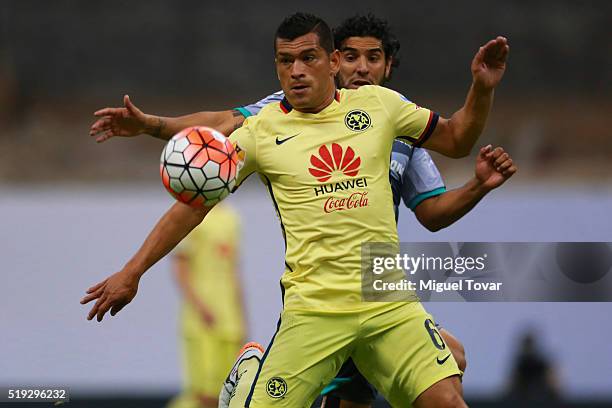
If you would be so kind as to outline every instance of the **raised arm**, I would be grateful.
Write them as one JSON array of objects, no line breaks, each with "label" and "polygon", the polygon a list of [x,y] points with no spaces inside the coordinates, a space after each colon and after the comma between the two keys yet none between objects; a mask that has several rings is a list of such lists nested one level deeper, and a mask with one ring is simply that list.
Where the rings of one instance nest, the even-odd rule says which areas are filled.
[{"label": "raised arm", "polygon": [[500,147],[492,149],[491,145],[481,148],[476,161],[475,176],[462,187],[448,191],[438,196],[429,198],[421,202],[414,210],[416,216],[421,224],[431,231],[437,231],[447,227],[461,218],[474,208],[481,199],[492,190],[500,186],[518,170],[509,155]]},{"label": "raised arm", "polygon": [[126,265],[118,272],[99,283],[89,288],[85,297],[80,301],[84,304],[97,299],[88,316],[89,321],[96,315],[98,322],[102,320],[108,310],[113,316],[129,303],[136,295],[141,276],[152,266],[167,254],[194,228],[202,221],[211,208],[197,209],[177,201],[162,217],[147,237],[141,247]]},{"label": "raised arm", "polygon": [[504,75],[509,49],[508,40],[503,37],[498,37],[490,41],[479,49],[474,58],[471,65],[473,80],[463,107],[453,114],[450,119],[440,118],[436,127],[430,137],[422,146],[448,156],[456,158],[468,156],[483,130],[493,101],[494,89],[499,83]]},{"label": "raised arm", "polygon": [[241,126],[245,118],[240,112],[234,110],[216,111],[204,111],[177,117],[164,117],[144,113],[135,105],[131,101],[128,95],[125,95],[123,101],[125,106],[113,108],[108,107],[97,111],[93,114],[97,119],[90,128],[90,136],[95,137],[96,142],[101,143],[113,137],[132,137],[145,134],[164,140],[169,140],[172,136],[185,128],[193,126],[206,126],[211,127],[228,136],[237,128]]}]

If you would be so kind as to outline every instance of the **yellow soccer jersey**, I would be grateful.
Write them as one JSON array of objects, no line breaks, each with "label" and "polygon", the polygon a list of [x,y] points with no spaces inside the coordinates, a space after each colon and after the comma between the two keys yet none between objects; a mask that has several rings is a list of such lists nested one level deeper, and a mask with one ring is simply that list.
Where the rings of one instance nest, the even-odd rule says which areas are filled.
[{"label": "yellow soccer jersey", "polygon": [[[189,264],[191,282],[196,293],[211,310],[215,318],[215,324],[211,331],[226,338],[239,339],[244,338],[244,322],[238,272],[239,255],[240,223],[238,214],[228,206],[222,204],[215,207],[201,224],[192,231],[183,241],[176,252],[187,257]],[[189,303],[184,303],[182,313],[182,324],[186,335],[198,335],[203,329],[210,330],[203,325],[199,316]]]},{"label": "yellow soccer jersey", "polygon": [[293,109],[287,100],[266,105],[257,116],[248,118],[243,127],[229,137],[235,144],[243,161],[239,176],[239,183],[254,172],[259,173],[271,196],[279,217],[286,245],[285,272],[281,280],[284,293],[283,300],[285,309],[320,311],[357,311],[375,306],[361,301],[361,242],[398,242],[389,177],[389,167],[392,144],[397,135],[409,143],[420,146],[431,134],[439,118],[436,114],[409,101],[397,92],[378,86],[363,86],[356,90],[337,91],[335,100],[318,114],[303,113]]}]

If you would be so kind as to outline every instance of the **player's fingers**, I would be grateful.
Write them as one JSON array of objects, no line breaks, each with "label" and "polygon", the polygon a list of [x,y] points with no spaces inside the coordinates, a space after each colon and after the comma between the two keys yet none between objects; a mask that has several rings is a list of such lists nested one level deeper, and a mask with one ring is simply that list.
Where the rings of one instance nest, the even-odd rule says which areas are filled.
[{"label": "player's fingers", "polygon": [[495,159],[494,164],[495,167],[499,167],[502,163],[509,159],[509,157],[508,153],[504,152],[501,154]]},{"label": "player's fingers", "polygon": [[106,299],[106,295],[105,297],[103,293],[102,297],[99,298],[90,311],[88,315],[87,320],[92,320],[94,316],[98,313],[99,308]]},{"label": "player's fingers", "polygon": [[488,54],[489,53],[497,46],[497,39],[495,39],[488,41],[483,47],[483,51]]},{"label": "player's fingers", "polygon": [[497,167],[497,171],[502,173],[512,166],[513,164],[513,163],[512,159],[508,159],[502,163]]},{"label": "player's fingers", "polygon": [[99,133],[100,131],[107,130],[112,125],[112,121],[110,117],[107,116],[101,119],[100,119],[93,124],[90,128],[90,135],[94,136],[92,135]]},{"label": "player's fingers", "polygon": [[489,153],[491,151],[492,147],[493,146],[489,144],[489,145],[482,147],[479,152],[479,156],[483,159],[485,159],[488,152]]},{"label": "player's fingers", "polygon": [[504,149],[500,147],[497,147],[487,154],[487,159],[491,159],[494,160],[498,158],[503,152],[504,154]]},{"label": "player's fingers", "polygon": [[504,60],[506,60],[509,54],[510,50],[510,45],[506,45],[504,48]]},{"label": "player's fingers", "polygon": [[92,293],[87,295],[81,299],[80,303],[82,304],[86,304],[93,300],[98,298],[102,295],[104,288],[101,288],[96,291]]},{"label": "player's fingers", "polygon": [[114,316],[126,306],[125,302],[124,304],[121,304],[115,305],[111,308],[110,312],[111,316]]},{"label": "player's fingers", "polygon": [[112,306],[110,299],[108,299],[103,303],[102,303],[98,310],[97,315],[97,321],[100,322],[102,321],[104,316]]},{"label": "player's fingers", "polygon": [[104,133],[103,135],[96,137],[95,141],[98,143],[101,143],[109,139],[108,138]]},{"label": "player's fingers", "polygon": [[131,114],[137,117],[141,117],[143,114],[131,101],[129,95],[124,95],[124,104],[125,106]]},{"label": "player's fingers", "polygon": [[86,293],[91,293],[101,288],[107,281],[107,279],[104,279],[104,280],[93,286],[87,289]]},{"label": "player's fingers", "polygon": [[517,166],[514,165],[502,172],[502,175],[507,178],[509,178],[513,176],[517,171]]},{"label": "player's fingers", "polygon": [[112,129],[110,129],[103,132],[96,138],[96,142],[99,143],[103,142],[117,135],[117,133]]},{"label": "player's fingers", "polygon": [[109,108],[107,107],[94,112],[94,116],[99,116],[97,117],[104,116],[114,116],[121,115],[124,109],[122,108]]}]

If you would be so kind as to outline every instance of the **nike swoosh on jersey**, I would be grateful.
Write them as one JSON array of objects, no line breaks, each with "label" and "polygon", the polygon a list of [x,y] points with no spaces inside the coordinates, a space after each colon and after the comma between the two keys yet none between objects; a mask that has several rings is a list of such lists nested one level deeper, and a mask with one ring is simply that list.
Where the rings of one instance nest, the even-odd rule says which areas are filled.
[{"label": "nike swoosh on jersey", "polygon": [[281,140],[281,138],[280,140],[277,135],[276,139],[276,144],[279,145],[280,145],[293,138],[299,135],[299,133],[294,135]]},{"label": "nike swoosh on jersey", "polygon": [[441,360],[438,358],[436,360],[439,365],[441,365],[445,363],[451,355],[450,353],[449,355],[448,355],[444,358]]}]

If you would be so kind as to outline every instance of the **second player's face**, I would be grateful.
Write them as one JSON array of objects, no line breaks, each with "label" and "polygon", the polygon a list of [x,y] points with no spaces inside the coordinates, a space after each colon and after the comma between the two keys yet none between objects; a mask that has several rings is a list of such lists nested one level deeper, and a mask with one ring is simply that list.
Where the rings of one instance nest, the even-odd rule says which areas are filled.
[{"label": "second player's face", "polygon": [[320,46],[318,35],[314,33],[309,33],[290,41],[281,39],[276,39],[276,56],[275,60],[279,81],[287,99],[292,106],[298,110],[305,112],[317,112],[324,108],[333,99],[335,86],[334,78],[338,70],[339,61],[338,52],[329,54]]},{"label": "second player's face", "polygon": [[337,77],[338,84],[341,88],[356,89],[363,85],[382,85],[389,76],[391,65],[391,61],[387,61],[382,46],[382,41],[373,37],[349,37],[341,44],[340,63],[340,68]]}]

